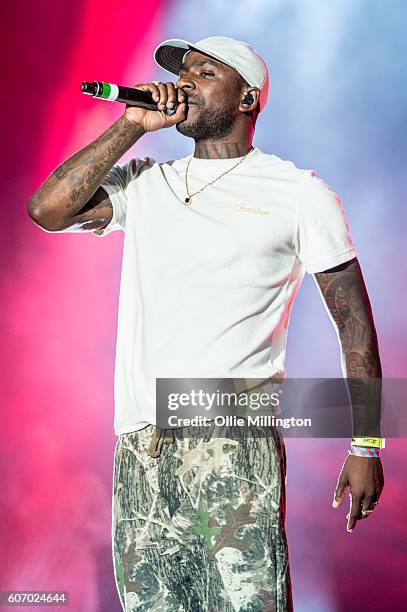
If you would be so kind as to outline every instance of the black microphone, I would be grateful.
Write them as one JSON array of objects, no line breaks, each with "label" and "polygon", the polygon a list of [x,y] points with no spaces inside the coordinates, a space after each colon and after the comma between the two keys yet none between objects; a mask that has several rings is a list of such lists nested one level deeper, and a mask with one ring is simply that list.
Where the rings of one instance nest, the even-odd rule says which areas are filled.
[{"label": "black microphone", "polygon": [[[113,84],[101,82],[88,82],[84,81],[81,85],[81,91],[86,94],[90,95],[97,98],[125,103],[131,106],[134,106],[151,110],[159,110],[156,103],[153,99],[151,92],[146,91],[134,88],[130,88]],[[176,108],[171,109],[167,108],[164,112],[169,116],[173,115],[176,111]]]}]

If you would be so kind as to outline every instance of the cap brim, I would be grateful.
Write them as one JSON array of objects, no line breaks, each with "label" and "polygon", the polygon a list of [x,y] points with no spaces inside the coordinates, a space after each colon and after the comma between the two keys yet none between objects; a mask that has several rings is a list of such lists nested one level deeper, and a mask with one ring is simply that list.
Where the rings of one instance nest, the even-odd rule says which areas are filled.
[{"label": "cap brim", "polygon": [[178,76],[185,54],[190,50],[194,49],[193,44],[187,41],[180,39],[170,39],[161,43],[154,51],[154,59],[157,64],[165,70]]}]

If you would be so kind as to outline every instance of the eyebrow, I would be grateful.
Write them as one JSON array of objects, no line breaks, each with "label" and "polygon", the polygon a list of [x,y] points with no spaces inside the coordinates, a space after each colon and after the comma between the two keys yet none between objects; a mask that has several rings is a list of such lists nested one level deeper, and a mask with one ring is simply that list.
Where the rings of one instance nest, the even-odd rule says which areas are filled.
[{"label": "eyebrow", "polygon": [[[194,67],[195,66],[202,66],[206,64],[208,64],[216,68],[219,68],[219,65],[214,63],[214,62],[209,59],[205,60],[197,60],[191,63],[190,68]],[[179,72],[186,69],[186,64],[182,63],[180,67]]]}]

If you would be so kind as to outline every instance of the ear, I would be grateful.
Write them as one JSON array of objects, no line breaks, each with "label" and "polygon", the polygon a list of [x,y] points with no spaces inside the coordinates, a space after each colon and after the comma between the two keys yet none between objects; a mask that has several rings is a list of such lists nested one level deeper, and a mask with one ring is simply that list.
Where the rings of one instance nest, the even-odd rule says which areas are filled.
[{"label": "ear", "polygon": [[259,99],[260,91],[258,88],[250,87],[245,87],[242,92],[241,99],[239,106],[239,110],[243,112],[248,112],[254,110],[257,106]]}]

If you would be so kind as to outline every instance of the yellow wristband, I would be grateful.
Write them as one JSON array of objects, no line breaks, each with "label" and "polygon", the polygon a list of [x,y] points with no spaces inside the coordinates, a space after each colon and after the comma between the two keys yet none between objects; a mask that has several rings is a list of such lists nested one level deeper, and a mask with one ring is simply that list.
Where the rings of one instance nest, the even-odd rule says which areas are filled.
[{"label": "yellow wristband", "polygon": [[352,445],[356,446],[360,446],[380,448],[385,448],[385,438],[377,437],[359,437],[357,438],[352,438]]}]

